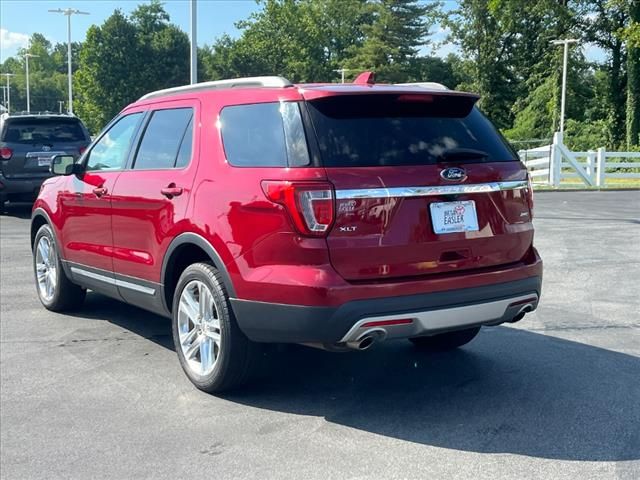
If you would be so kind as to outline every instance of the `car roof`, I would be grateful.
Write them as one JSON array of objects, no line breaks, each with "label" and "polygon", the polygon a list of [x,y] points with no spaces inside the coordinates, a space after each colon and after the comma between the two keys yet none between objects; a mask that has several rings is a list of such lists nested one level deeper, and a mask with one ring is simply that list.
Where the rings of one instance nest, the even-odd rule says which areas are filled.
[{"label": "car roof", "polygon": [[80,119],[74,115],[56,113],[52,112],[39,112],[37,113],[17,113],[8,114],[6,113],[2,115],[2,121],[14,120],[19,119],[64,119],[75,120],[80,121]]},{"label": "car roof", "polygon": [[221,80],[169,88],[148,93],[126,108],[173,99],[182,99],[215,95],[224,95],[225,100],[232,104],[240,99],[242,103],[248,103],[252,98],[256,102],[279,100],[311,100],[323,97],[339,95],[387,94],[402,94],[459,96],[470,97],[476,99],[480,97],[473,93],[449,90],[444,85],[432,82],[421,82],[401,84],[347,83],[343,84],[329,83],[308,83],[294,84],[282,77],[276,76],[262,76]]}]

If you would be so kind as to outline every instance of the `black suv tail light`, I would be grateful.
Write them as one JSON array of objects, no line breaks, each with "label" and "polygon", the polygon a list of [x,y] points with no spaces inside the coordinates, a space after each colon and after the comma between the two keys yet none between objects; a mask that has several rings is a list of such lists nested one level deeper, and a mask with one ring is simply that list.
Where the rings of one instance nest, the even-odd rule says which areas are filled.
[{"label": "black suv tail light", "polygon": [[4,147],[0,148],[0,159],[5,160],[9,160],[12,156],[13,152],[12,149],[11,149],[7,147]]}]

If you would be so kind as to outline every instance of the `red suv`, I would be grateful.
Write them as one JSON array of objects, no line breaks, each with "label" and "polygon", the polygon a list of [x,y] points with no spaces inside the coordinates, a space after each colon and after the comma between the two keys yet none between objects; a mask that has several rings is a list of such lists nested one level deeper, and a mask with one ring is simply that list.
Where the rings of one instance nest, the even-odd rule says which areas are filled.
[{"label": "red suv", "polygon": [[171,318],[175,347],[185,373],[198,388],[212,392],[236,386],[246,378],[259,342],[293,342],[337,350],[364,350],[383,339],[406,338],[422,349],[441,350],[459,347],[475,337],[481,326],[516,321],[537,307],[541,289],[542,262],[533,246],[532,193],[525,167],[488,119],[474,105],[479,97],[432,84],[378,85],[360,81],[353,84],[292,84],[281,77],[260,77],[203,83],[150,93],[126,108],[98,136],[78,161],[64,155],[53,157],[52,172],[59,175],[44,182],[33,211],[31,237],[38,295],[46,308],[59,312],[80,305],[89,289]]}]

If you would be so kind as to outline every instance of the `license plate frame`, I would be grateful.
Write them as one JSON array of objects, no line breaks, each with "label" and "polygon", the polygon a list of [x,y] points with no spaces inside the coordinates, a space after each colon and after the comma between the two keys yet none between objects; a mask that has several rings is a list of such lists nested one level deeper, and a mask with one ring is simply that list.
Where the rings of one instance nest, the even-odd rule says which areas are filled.
[{"label": "license plate frame", "polygon": [[439,202],[434,202],[430,204],[431,221],[434,233],[439,235],[446,234],[479,231],[479,227],[475,202],[474,200],[460,200],[462,201]]}]

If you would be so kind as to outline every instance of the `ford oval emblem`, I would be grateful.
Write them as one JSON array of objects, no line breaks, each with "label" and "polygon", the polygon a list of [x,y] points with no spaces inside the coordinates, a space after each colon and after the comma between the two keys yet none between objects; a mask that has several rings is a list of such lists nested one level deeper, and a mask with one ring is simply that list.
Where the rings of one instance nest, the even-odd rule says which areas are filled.
[{"label": "ford oval emblem", "polygon": [[444,169],[439,173],[442,179],[449,181],[464,181],[467,177],[466,172],[464,169],[456,167],[452,167]]}]

